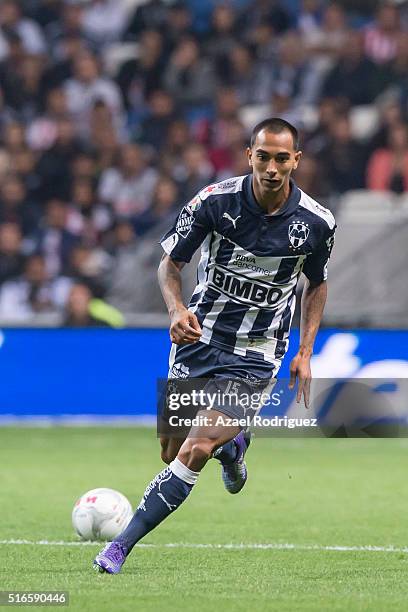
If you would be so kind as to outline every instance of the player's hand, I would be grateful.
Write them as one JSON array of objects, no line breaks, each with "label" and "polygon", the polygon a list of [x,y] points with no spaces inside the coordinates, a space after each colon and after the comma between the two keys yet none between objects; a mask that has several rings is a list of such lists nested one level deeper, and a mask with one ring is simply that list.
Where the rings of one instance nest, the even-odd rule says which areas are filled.
[{"label": "player's hand", "polygon": [[290,364],[290,374],[289,389],[294,389],[297,378],[298,382],[298,386],[296,396],[297,403],[300,403],[302,395],[303,395],[306,408],[309,408],[311,379],[312,379],[310,363],[310,359],[311,355],[302,355],[299,351]]},{"label": "player's hand", "polygon": [[171,341],[177,345],[192,344],[197,342],[200,338],[202,334],[201,328],[195,314],[184,308],[174,312],[171,316],[170,335]]}]

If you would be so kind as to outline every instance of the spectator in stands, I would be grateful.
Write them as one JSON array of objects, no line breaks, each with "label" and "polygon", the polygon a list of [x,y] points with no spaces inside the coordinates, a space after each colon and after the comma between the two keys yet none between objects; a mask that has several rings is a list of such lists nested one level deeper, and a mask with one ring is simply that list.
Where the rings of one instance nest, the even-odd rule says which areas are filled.
[{"label": "spectator in stands", "polygon": [[318,156],[329,147],[331,126],[334,124],[338,116],[347,112],[348,106],[346,102],[333,98],[323,98],[319,101],[318,108],[318,119],[316,127],[312,130],[307,131],[303,136],[303,149],[313,156]]},{"label": "spectator in stands", "polygon": [[277,55],[278,39],[275,35],[273,24],[269,22],[263,21],[247,33],[246,40],[253,50],[256,58],[262,62],[271,62],[275,63]]},{"label": "spectator in stands", "polygon": [[297,16],[297,28],[304,38],[309,38],[318,32],[320,28],[321,12],[323,2],[320,0],[301,0],[299,10]]},{"label": "spectator in stands", "polygon": [[89,117],[89,133],[86,139],[82,139],[85,145],[88,143],[94,148],[98,149],[100,146],[100,141],[105,131],[108,131],[114,134],[115,139],[118,143],[125,140],[125,133],[124,126],[116,121],[111,109],[104,101],[98,100],[94,104]]},{"label": "spectator in stands", "polygon": [[35,118],[42,110],[44,105],[45,85],[43,77],[44,73],[44,63],[41,57],[33,55],[25,55],[12,73],[8,75],[4,86],[6,90],[7,100],[8,105],[16,112],[17,116],[26,122]]},{"label": "spectator in stands", "polygon": [[44,219],[39,228],[29,236],[28,244],[31,252],[41,254],[44,259],[47,272],[49,278],[54,278],[60,274],[66,273],[71,252],[74,247],[78,242],[78,238],[70,227],[71,223],[69,217],[72,212],[66,202],[56,199],[48,201],[45,208],[46,212]]},{"label": "spectator in stands", "polygon": [[192,139],[192,135],[190,127],[186,121],[181,119],[177,119],[171,123],[168,129],[167,138],[164,144],[160,157],[158,161],[160,170],[165,174],[176,176],[177,172],[179,172],[182,166],[182,155],[187,143]]},{"label": "spectator in stands", "polygon": [[266,63],[257,60],[253,50],[248,45],[242,44],[236,44],[230,52],[226,69],[226,85],[231,88],[235,89],[241,105],[260,103],[265,103],[270,97],[273,90],[274,80],[274,73],[271,66]]},{"label": "spectator in stands", "polygon": [[209,147],[209,158],[217,175],[227,176],[232,164],[233,155],[236,150],[245,150],[246,138],[245,128],[238,119],[232,118],[223,122],[223,132],[218,139],[217,145]]},{"label": "spectator in stands", "polygon": [[200,57],[200,50],[197,42],[194,38],[190,37],[181,40],[176,47],[171,56],[164,77],[164,84],[184,110],[186,112],[197,107],[209,105],[212,101],[215,91],[216,83],[214,70],[210,63],[207,59]]},{"label": "spectator in stands", "polygon": [[162,176],[158,179],[153,196],[151,206],[143,213],[135,218],[134,223],[136,234],[140,236],[144,235],[151,229],[163,221],[168,220],[171,215],[175,216],[177,212],[178,196],[178,190],[177,185],[174,180],[166,176]]},{"label": "spectator in stands", "polygon": [[[182,39],[191,37],[191,35],[193,28],[193,16],[190,5],[182,0],[175,0],[168,8],[166,19],[165,27],[161,28],[164,38],[165,52],[168,57],[176,48]],[[199,38],[195,37],[198,43]]]},{"label": "spectator in stands", "polygon": [[122,217],[131,218],[143,212],[150,206],[157,179],[157,171],[147,164],[143,149],[135,144],[129,144],[122,147],[120,155],[120,161],[118,167],[111,167],[103,172],[99,186],[99,197],[103,202],[111,204],[116,214]]},{"label": "spectator in stands", "polygon": [[138,6],[137,5],[133,14],[130,18],[127,28],[123,36],[124,40],[129,41],[139,41],[141,36],[145,31],[154,30],[158,31],[166,29],[168,16],[168,3],[163,0],[146,0],[148,1]]},{"label": "spectator in stands", "polygon": [[67,273],[69,278],[79,280],[91,288],[93,295],[101,298],[105,295],[110,272],[113,263],[112,258],[106,249],[101,247],[93,248],[84,243],[77,243],[71,251]]},{"label": "spectator in stands", "polygon": [[221,147],[225,145],[226,139],[226,133],[231,120],[238,120],[240,107],[237,92],[234,88],[223,87],[218,89],[216,93],[215,104],[215,116],[206,126],[207,132],[201,139],[207,141],[214,147]]},{"label": "spectator in stands", "polygon": [[1,84],[1,74],[0,76],[0,133],[3,133],[6,126],[12,122],[17,120],[17,116],[15,112],[7,103],[5,99]]},{"label": "spectator in stands", "polygon": [[408,129],[406,124],[401,123],[391,127],[388,140],[388,147],[375,150],[369,160],[367,171],[367,188],[372,190],[391,191],[399,194],[408,191]]},{"label": "spectator in stands", "polygon": [[392,78],[394,83],[397,84],[402,80],[406,81],[407,74],[406,69],[408,58],[408,41],[407,32],[400,32],[395,38],[396,46],[396,52],[394,57],[387,67],[387,69],[390,69],[392,73]]},{"label": "spectator in stands", "polygon": [[92,182],[96,181],[97,174],[97,170],[95,156],[92,152],[88,151],[80,151],[74,158],[71,165],[71,173],[73,180],[78,179],[88,179],[92,181]]},{"label": "spectator in stands", "polygon": [[291,100],[290,108],[296,109],[303,105],[316,103],[321,86],[321,74],[314,63],[309,60],[307,52],[297,34],[292,31],[283,35],[279,43],[278,56],[276,70],[274,77],[275,83],[275,87],[272,91],[277,89],[280,93],[284,92]]},{"label": "spectator in stands", "polygon": [[76,235],[81,236],[86,243],[92,246],[99,244],[104,233],[112,226],[113,220],[113,214],[109,204],[98,202],[95,188],[93,180],[88,177],[78,177],[73,181],[71,202],[72,208],[72,214],[70,220],[70,228]]},{"label": "spectator in stands", "polygon": [[272,28],[273,32],[273,36],[280,35],[289,29],[291,22],[290,16],[283,3],[279,0],[256,0],[249,2],[248,8],[244,5],[241,11],[239,22],[240,29],[244,29],[246,36],[254,29],[265,23],[269,24]]},{"label": "spectator in stands", "polygon": [[96,58],[93,54],[88,51],[83,51],[76,58],[74,64],[74,78],[66,80],[65,87],[68,109],[75,124],[78,134],[85,135],[89,133],[89,123],[91,112],[96,102],[103,101],[111,110],[115,120],[120,124],[122,121],[122,105],[120,93],[116,84],[110,79],[101,75],[101,71]]},{"label": "spectator in stands", "polygon": [[82,46],[82,40],[86,44],[88,41],[83,30],[83,18],[84,4],[80,2],[64,1],[60,7],[58,18],[47,25],[45,32],[54,58],[59,62],[69,59],[69,45],[71,41],[81,41],[79,46]]},{"label": "spectator in stands", "polygon": [[119,158],[120,144],[117,133],[112,124],[106,124],[104,128],[97,131],[92,130],[90,143],[95,150],[96,164],[98,169],[98,173],[102,175],[104,171],[116,165],[117,159]]},{"label": "spectator in stands", "polygon": [[82,24],[84,33],[92,42],[99,49],[120,39],[127,24],[128,14],[128,10],[125,3],[114,0],[91,0],[85,6],[82,18]]},{"label": "spectator in stands", "polygon": [[17,223],[4,223],[0,225],[0,285],[8,280],[18,276],[22,273],[24,258],[22,252],[22,235],[20,227]]},{"label": "spectator in stands", "polygon": [[379,4],[379,5],[374,23],[367,28],[364,35],[365,51],[368,58],[377,64],[384,64],[394,59],[397,51],[397,39],[401,31],[399,10],[396,4],[387,1]]},{"label": "spectator in stands", "polygon": [[10,156],[6,150],[0,148],[0,184],[2,183],[4,179],[11,171],[11,165]]},{"label": "spectator in stands", "polygon": [[57,122],[67,116],[68,112],[65,93],[62,88],[52,88],[46,93],[45,108],[45,112],[40,114],[31,121],[27,128],[27,141],[31,149],[35,151],[43,151],[48,149],[54,145],[57,135]]},{"label": "spectator in stands", "polygon": [[230,170],[227,177],[225,174],[218,176],[220,180],[233,176],[240,176],[248,174],[248,162],[247,158],[243,149],[232,151]]},{"label": "spectator in stands", "polygon": [[0,288],[0,318],[15,321],[23,321],[37,314],[58,312],[65,304],[71,284],[69,279],[60,277],[52,281],[48,279],[44,258],[39,255],[31,255],[25,262],[23,274],[17,278],[5,282]]},{"label": "spectator in stands", "polygon": [[237,15],[233,8],[225,4],[222,4],[215,7],[212,16],[212,26],[211,31],[206,41],[205,49],[207,54],[215,69],[216,75],[221,83],[228,77],[228,57],[237,43],[238,35],[236,28],[236,21]]},{"label": "spectator in stands", "polygon": [[76,135],[74,125],[72,121],[66,118],[61,118],[56,121],[56,135],[54,144],[51,148],[43,152],[39,159],[37,166],[37,171],[41,179],[40,196],[42,200],[46,200],[56,197],[64,200],[68,200],[70,195],[71,183],[70,167],[73,160],[82,148]]},{"label": "spectator in stands", "polygon": [[33,233],[37,228],[39,223],[41,213],[34,203],[27,198],[27,191],[21,178],[14,174],[9,174],[4,178],[0,188],[0,223],[8,222],[20,224],[23,234],[26,235]]},{"label": "spectator in stands", "polygon": [[357,105],[372,104],[377,96],[382,91],[384,83],[384,75],[376,65],[364,55],[364,42],[362,34],[354,31],[350,31],[347,37],[339,60],[325,78],[321,94],[325,97],[331,97],[344,99],[351,105]]},{"label": "spectator in stands", "polygon": [[30,54],[44,54],[46,50],[45,40],[41,28],[32,20],[24,17],[19,3],[14,0],[3,0],[0,4],[0,61],[9,57],[10,48],[7,33],[10,32],[18,36],[22,42],[25,51]]},{"label": "spectator in stands", "polygon": [[183,161],[181,166],[175,170],[173,177],[179,185],[180,191],[181,199],[186,202],[192,199],[200,189],[211,183],[214,178],[214,168],[209,159],[207,151],[203,146],[197,143],[191,143],[185,147],[182,156]]},{"label": "spectator in stands", "polygon": [[[90,327],[99,326],[99,321],[90,315],[90,303],[92,299],[92,294],[90,289],[84,284],[77,283],[72,286],[69,293],[64,316],[63,325],[65,327]],[[107,325],[105,324],[101,323],[102,328]]]},{"label": "spectator in stands", "polygon": [[71,288],[69,293],[64,316],[63,326],[68,327],[123,327],[124,321],[120,312],[116,309],[100,299],[95,299],[90,288],[85,283],[76,283]]},{"label": "spectator in stands", "polygon": [[112,256],[113,261],[109,279],[109,286],[108,301],[116,306],[121,310],[125,312],[134,312],[135,294],[134,282],[129,283],[129,278],[135,279],[139,279],[143,272],[140,268],[140,263],[136,263],[139,246],[135,231],[133,224],[126,220],[119,218],[115,226],[111,242],[109,246],[109,252]]},{"label": "spectator in stands", "polygon": [[110,239],[108,241],[108,245],[107,250],[112,256],[116,257],[120,248],[130,246],[134,247],[137,243],[134,225],[126,219],[118,218],[115,223]]},{"label": "spectator in stands", "polygon": [[157,89],[152,92],[149,98],[149,110],[147,115],[140,125],[140,132],[137,136],[139,141],[151,145],[157,152],[161,151],[166,140],[170,124],[176,119],[175,101],[167,91],[161,89]]},{"label": "spectator in stands", "polygon": [[374,151],[377,149],[383,149],[387,147],[390,130],[394,127],[399,125],[404,122],[403,111],[397,95],[394,94],[384,100],[382,104],[378,105],[380,116],[377,129],[370,139],[368,145],[369,151]]},{"label": "spectator in stands", "polygon": [[32,150],[26,147],[18,151],[16,151],[10,155],[10,167],[14,170],[17,175],[23,182],[27,193],[27,197],[29,201],[38,202],[40,198],[39,190],[41,184],[41,180],[36,170],[36,158]]},{"label": "spectator in stands", "polygon": [[25,129],[22,123],[15,121],[6,124],[4,129],[2,135],[3,144],[8,153],[12,154],[20,151],[25,148],[26,144],[25,133]]},{"label": "spectator in stands", "polygon": [[123,63],[118,72],[117,78],[117,82],[121,90],[125,106],[129,110],[135,115],[135,120],[139,120],[145,111],[145,107],[147,100],[151,93],[161,87],[165,65],[165,58],[163,36],[160,32],[153,30],[147,30],[141,34],[139,45],[137,58],[130,59]]},{"label": "spectator in stands", "polygon": [[74,68],[75,58],[88,49],[84,38],[79,35],[72,34],[63,38],[60,43],[60,51],[55,53],[55,58],[51,65],[48,65],[46,70],[45,77],[46,82],[49,89],[57,87],[63,87],[66,81],[74,77]]},{"label": "spectator in stands", "polygon": [[321,171],[322,165],[318,163],[317,159],[310,155],[304,154],[302,157],[302,162],[299,166],[294,175],[295,182],[301,189],[320,201],[327,196],[327,186]]},{"label": "spectator in stands", "polygon": [[[47,25],[58,19],[60,6],[59,3],[54,0],[23,0],[24,11],[25,15],[32,18],[41,26],[43,30],[46,29]],[[71,0],[63,0],[70,2]]]},{"label": "spectator in stands", "polygon": [[405,117],[408,117],[408,73],[407,69],[408,61],[408,36],[406,32],[400,34],[396,40],[397,44],[397,51],[394,60],[385,67],[389,80],[390,87],[397,92]]},{"label": "spectator in stands", "polygon": [[322,151],[322,159],[324,170],[324,175],[328,182],[329,189],[334,193],[341,194],[349,190],[364,188],[364,171],[367,158],[367,151],[365,147],[353,138],[349,117],[345,115],[337,117],[330,127],[330,138],[327,148]]},{"label": "spectator in stands", "polygon": [[313,57],[314,63],[319,62],[319,70],[326,71],[331,68],[346,43],[347,33],[348,31],[346,14],[342,6],[336,2],[332,2],[323,8],[322,19],[320,24],[310,29],[306,29],[303,36],[303,42],[307,50]]}]

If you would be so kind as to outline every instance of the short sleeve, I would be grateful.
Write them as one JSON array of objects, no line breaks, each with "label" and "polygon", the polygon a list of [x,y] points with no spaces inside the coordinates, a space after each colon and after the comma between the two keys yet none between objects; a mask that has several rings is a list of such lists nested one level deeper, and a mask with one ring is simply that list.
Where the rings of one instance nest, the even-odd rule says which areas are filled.
[{"label": "short sleeve", "polygon": [[188,263],[191,259],[194,253],[201,245],[208,233],[212,231],[214,227],[208,211],[208,201],[203,201],[198,193],[187,205],[185,205],[178,216],[174,225],[163,237],[160,241],[162,247],[166,254],[170,256],[174,260]]},{"label": "short sleeve", "polygon": [[304,273],[309,280],[316,283],[320,283],[327,280],[328,273],[327,272],[328,264],[335,240],[335,231],[336,227],[335,227],[327,232],[323,240],[319,245],[316,250],[311,253],[306,259],[303,269]]}]

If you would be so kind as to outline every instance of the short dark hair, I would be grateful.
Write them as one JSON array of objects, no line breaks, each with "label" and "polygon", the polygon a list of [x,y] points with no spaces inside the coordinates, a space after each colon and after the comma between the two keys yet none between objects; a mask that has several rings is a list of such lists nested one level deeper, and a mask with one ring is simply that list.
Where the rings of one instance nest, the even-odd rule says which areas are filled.
[{"label": "short dark hair", "polygon": [[272,117],[274,118],[268,118],[264,120],[259,123],[254,127],[251,135],[250,146],[252,148],[255,142],[257,136],[260,131],[263,130],[277,134],[278,134],[286,130],[290,132],[293,138],[293,143],[295,151],[299,150],[300,145],[299,138],[298,130],[291,124],[285,120],[280,118]]}]

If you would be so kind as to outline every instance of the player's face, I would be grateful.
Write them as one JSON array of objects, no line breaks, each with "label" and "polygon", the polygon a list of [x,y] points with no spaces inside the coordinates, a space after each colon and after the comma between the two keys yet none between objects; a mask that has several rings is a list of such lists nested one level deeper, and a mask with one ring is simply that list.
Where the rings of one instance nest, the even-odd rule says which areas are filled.
[{"label": "player's face", "polygon": [[289,178],[293,170],[297,168],[301,156],[301,152],[295,149],[292,135],[289,131],[285,130],[278,134],[272,133],[262,129],[258,134],[255,142],[252,148],[247,148],[247,155],[249,163],[253,171],[253,179],[255,194],[263,199],[272,198],[283,191],[286,192],[289,188]]}]

